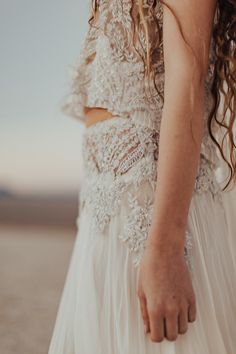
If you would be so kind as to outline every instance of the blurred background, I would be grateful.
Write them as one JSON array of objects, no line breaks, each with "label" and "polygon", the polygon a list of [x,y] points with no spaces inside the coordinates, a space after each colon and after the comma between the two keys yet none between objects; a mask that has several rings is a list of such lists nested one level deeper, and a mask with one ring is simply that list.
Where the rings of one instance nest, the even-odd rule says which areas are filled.
[{"label": "blurred background", "polygon": [[81,134],[84,128],[78,121],[62,114],[60,108],[61,102],[69,87],[70,73],[70,66],[74,64],[79,54],[82,39],[87,28],[88,9],[87,2],[72,0],[54,0],[46,1],[24,0],[0,0],[1,7],[0,16],[0,43],[1,47],[0,64],[1,69],[0,82],[0,267],[0,354],[46,354],[67,269],[76,233],[76,219],[78,212],[78,199],[80,182],[82,177]]},{"label": "blurred background", "polygon": [[[78,213],[78,201],[80,182],[83,175],[81,148],[81,136],[84,126],[74,119],[63,115],[60,109],[61,102],[69,87],[70,73],[70,66],[74,64],[79,54],[82,39],[87,28],[88,10],[88,3],[81,0],[52,0],[48,1],[22,0],[0,0],[1,7],[0,16],[0,42],[1,46],[0,65],[1,69],[0,82],[0,259],[0,354],[47,354],[48,347],[54,324],[58,306],[76,234],[76,220]],[[233,220],[235,213],[235,192],[225,195],[228,214]]]}]

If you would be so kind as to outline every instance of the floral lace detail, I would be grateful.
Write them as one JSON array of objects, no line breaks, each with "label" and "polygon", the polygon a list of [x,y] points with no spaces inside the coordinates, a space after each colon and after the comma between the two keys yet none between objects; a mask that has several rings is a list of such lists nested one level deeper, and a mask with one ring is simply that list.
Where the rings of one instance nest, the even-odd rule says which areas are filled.
[{"label": "floral lace detail", "polygon": [[[84,207],[91,216],[91,227],[94,231],[99,230],[103,232],[113,216],[120,215],[123,222],[118,238],[124,241],[133,257],[133,266],[138,266],[143,253],[151,221],[157,178],[158,147],[159,137],[155,130],[151,130],[144,126],[139,126],[139,133],[137,127],[126,117],[118,116],[109,120],[98,122],[86,129],[82,143],[85,170],[84,179],[80,192],[80,213]],[[215,178],[213,165],[201,154],[194,189],[194,193],[203,193],[209,190],[215,198],[221,199],[220,189]],[[190,254],[192,241],[190,232],[186,229],[185,259],[191,269],[191,259]],[[142,143],[138,137],[142,135]]]},{"label": "floral lace detail", "polygon": [[[151,225],[154,201],[153,197],[145,194],[145,197],[139,198],[137,196],[137,192],[134,193],[128,192],[127,196],[129,209],[123,217],[124,219],[124,225],[122,231],[117,237],[128,244],[129,251],[133,256],[133,263],[135,267],[139,266],[141,260],[144,252],[149,229]],[[185,239],[184,254],[185,260],[190,270],[194,269],[193,268],[190,253],[192,246],[192,236],[187,228],[185,235]]]},{"label": "floral lace detail", "polygon": [[[88,28],[77,63],[74,65],[70,91],[62,104],[62,108],[64,112],[84,122],[86,118],[85,113],[85,107],[99,107],[108,109],[113,115],[134,116],[137,111],[147,118],[144,123],[147,127],[158,129],[162,116],[164,88],[164,63],[162,35],[163,31],[163,6],[158,0],[154,13],[155,19],[151,14],[150,10],[153,2],[148,0],[143,1],[143,11],[150,27],[150,47],[153,48],[151,55],[152,67],[155,84],[151,80],[149,88],[145,79],[143,60],[135,49],[142,50],[146,47],[146,41],[145,30],[141,24],[137,39],[134,47],[132,36],[131,0],[99,0],[98,14],[93,25]],[[210,43],[209,64],[205,83],[205,104],[206,110],[205,123],[211,107],[211,94],[210,90],[212,82],[215,58],[213,36]],[[215,157],[207,147],[211,142],[206,123],[205,130],[205,137],[203,141],[203,152],[207,158],[213,162]],[[160,47],[157,46],[157,30],[154,19],[158,20],[160,32]],[[139,6],[137,1],[134,6]],[[155,90],[155,85],[159,92]]]},{"label": "floral lace detail", "polygon": [[200,157],[200,163],[199,165],[195,183],[194,192],[195,193],[201,194],[207,191],[209,189],[214,199],[219,202],[223,205],[222,200],[222,195],[220,185],[217,181],[215,173],[215,165],[213,164],[201,154]]},{"label": "floral lace detail", "polygon": [[87,204],[92,216],[92,227],[98,228],[102,231],[109,221],[112,216],[116,214],[123,195],[128,189],[131,184],[138,188],[144,179],[152,181],[152,185],[156,180],[156,164],[158,144],[157,144],[156,133],[147,129],[143,129],[143,134],[146,138],[146,146],[140,143],[135,127],[130,120],[122,117],[117,117],[105,122],[98,122],[91,127],[86,129],[82,146],[84,160],[85,174],[84,182],[80,192],[80,206],[83,207]]},{"label": "floral lace detail", "polygon": [[[71,82],[71,90],[62,107],[64,112],[82,121],[86,120],[85,107],[99,107],[108,109],[114,116],[112,119],[97,123],[87,129],[84,135],[83,144],[83,153],[85,172],[83,184],[80,191],[80,213],[84,207],[91,216],[91,228],[103,232],[109,223],[112,217],[122,213],[127,213],[122,216],[123,223],[118,237],[123,240],[132,254],[134,266],[138,266],[143,252],[151,220],[154,194],[156,186],[159,136],[163,104],[161,97],[164,93],[164,74],[163,45],[162,40],[159,48],[155,47],[157,35],[155,25],[151,31],[150,45],[153,49],[151,58],[153,65],[153,74],[156,78],[155,84],[158,89],[158,94],[152,82],[148,91],[146,85],[143,62],[132,44],[132,21],[130,13],[132,0],[100,0],[98,17],[93,25],[89,27],[87,34],[84,40],[78,61],[74,68],[74,75]],[[205,85],[205,113],[204,120],[205,126],[198,172],[194,189],[194,193],[203,193],[209,190],[214,196],[220,200],[221,196],[219,187],[214,176],[214,170],[218,163],[215,146],[209,135],[207,128],[207,117],[212,105],[210,88],[212,83],[214,63],[215,62],[213,37],[210,46],[209,65]],[[185,253],[186,261],[191,268],[191,233],[186,229],[186,236]],[[155,13],[158,20],[161,36],[163,23],[163,12],[162,5],[158,0]],[[138,40],[135,44],[137,49],[146,48],[146,39],[144,30],[141,25]],[[153,18],[150,13],[151,1],[145,0],[143,4],[145,16],[152,28]]]},{"label": "floral lace detail", "polygon": [[[95,171],[98,174],[105,173],[109,174],[113,179],[119,175],[121,175],[128,171],[135,163],[150,154],[157,160],[158,154],[158,148],[159,136],[156,132],[144,127],[140,128],[140,133],[138,132],[133,122],[125,117],[117,116],[105,122],[101,121],[86,129],[85,136],[83,143],[83,152],[85,167],[85,169],[89,172],[88,175],[94,174]],[[142,137],[142,144],[139,137],[141,133]]]},{"label": "floral lace detail", "polygon": [[[132,1],[128,0],[116,1],[104,0],[99,2],[99,16],[95,23],[89,28],[82,47],[78,61],[74,68],[74,76],[72,80],[71,92],[63,108],[66,112],[80,119],[84,120],[84,106],[96,106],[106,108],[115,114],[127,114],[137,109],[149,111],[150,109],[155,111],[157,107],[163,104],[153,85],[149,98],[145,93],[144,76],[144,64],[133,45],[132,34],[132,21],[130,12]],[[161,60],[156,60],[155,70],[162,73],[164,69],[162,45],[158,52]],[[136,44],[136,48],[139,49],[146,45],[144,32],[140,30],[139,39]],[[160,23],[160,30],[162,27],[162,8],[158,1],[157,10],[157,17]],[[160,79],[155,83],[163,94],[163,75],[160,75]],[[155,31],[153,27],[153,38]]]}]

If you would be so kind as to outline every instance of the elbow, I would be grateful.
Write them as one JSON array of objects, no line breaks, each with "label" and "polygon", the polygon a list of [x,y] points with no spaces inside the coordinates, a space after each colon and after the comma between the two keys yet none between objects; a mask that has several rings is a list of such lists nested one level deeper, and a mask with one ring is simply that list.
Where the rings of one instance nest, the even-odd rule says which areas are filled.
[{"label": "elbow", "polygon": [[194,57],[193,56],[191,62],[187,67],[188,75],[191,77],[193,82],[197,85],[201,86],[204,84],[206,77],[207,73],[206,66]]},{"label": "elbow", "polygon": [[206,65],[202,64],[195,56],[191,55],[186,55],[181,58],[172,58],[175,59],[165,64],[165,76],[167,80],[169,79],[172,83],[174,81],[181,82],[185,82],[189,84],[193,85],[197,87],[203,87],[206,78],[207,72]]}]

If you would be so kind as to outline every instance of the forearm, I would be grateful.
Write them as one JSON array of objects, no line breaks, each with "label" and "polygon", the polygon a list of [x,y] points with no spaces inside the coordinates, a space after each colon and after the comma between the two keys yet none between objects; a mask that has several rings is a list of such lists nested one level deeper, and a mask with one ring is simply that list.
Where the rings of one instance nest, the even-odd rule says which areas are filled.
[{"label": "forearm", "polygon": [[188,213],[195,182],[200,153],[201,140],[203,128],[203,108],[204,88],[203,81],[199,72],[195,70],[194,75],[190,69],[189,74],[187,72],[182,74],[169,73],[166,79],[166,86],[165,103],[163,109],[159,147],[158,170],[157,187],[155,193],[155,200],[151,226],[148,238],[148,242],[156,245],[158,249],[182,250],[184,246],[185,231],[187,223]]},{"label": "forearm", "polygon": [[[157,180],[152,217],[152,221],[140,267],[138,292],[143,320],[152,337],[158,342],[171,332],[172,338],[177,338],[177,333],[185,333],[188,323],[196,320],[196,299],[188,267],[185,261],[184,252],[186,230],[191,200],[193,195],[200,155],[204,124],[205,94],[204,84],[208,70],[209,47],[211,31],[216,0],[183,1],[165,0],[163,8],[163,47],[165,70],[164,103],[160,130],[159,151],[157,166]],[[181,325],[185,327],[184,331],[180,330]]]}]

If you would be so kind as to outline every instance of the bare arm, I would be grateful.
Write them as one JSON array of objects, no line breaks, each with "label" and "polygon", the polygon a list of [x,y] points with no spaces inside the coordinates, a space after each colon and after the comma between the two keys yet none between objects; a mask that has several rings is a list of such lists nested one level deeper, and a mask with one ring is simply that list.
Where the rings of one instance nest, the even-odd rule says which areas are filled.
[{"label": "bare arm", "polygon": [[[163,5],[163,38],[165,69],[165,80],[164,103],[160,137],[157,185],[152,223],[149,233],[146,250],[142,261],[138,293],[143,317],[151,334],[151,339],[155,341],[161,341],[167,329],[167,338],[171,340],[176,339],[177,333],[185,333],[187,329],[187,318],[191,321],[195,320],[196,312],[195,299],[188,272],[183,259],[183,252],[188,212],[195,181],[200,153],[203,125],[204,82],[208,66],[209,46],[216,1],[212,0],[167,0],[166,2],[173,10],[181,25],[183,36],[173,15],[167,7]],[[166,319],[166,330],[163,326],[164,318]],[[177,321],[179,314],[180,318],[179,329]],[[185,39],[191,47],[186,44]]]},{"label": "bare arm", "polygon": [[203,124],[203,115],[204,81],[208,64],[209,44],[213,18],[215,0],[192,0],[178,1],[170,0],[166,2],[174,9],[180,21],[185,37],[195,52],[195,56],[185,43],[181,35],[176,22],[169,10],[164,8],[163,40],[165,69],[165,83],[164,102],[159,149],[158,176],[158,181],[155,199],[155,209],[153,217],[152,229],[150,233],[149,241],[162,244],[167,242],[168,247],[179,245],[183,248],[183,240],[176,231],[182,235],[186,226],[188,211],[197,171],[197,166],[199,158]]}]

